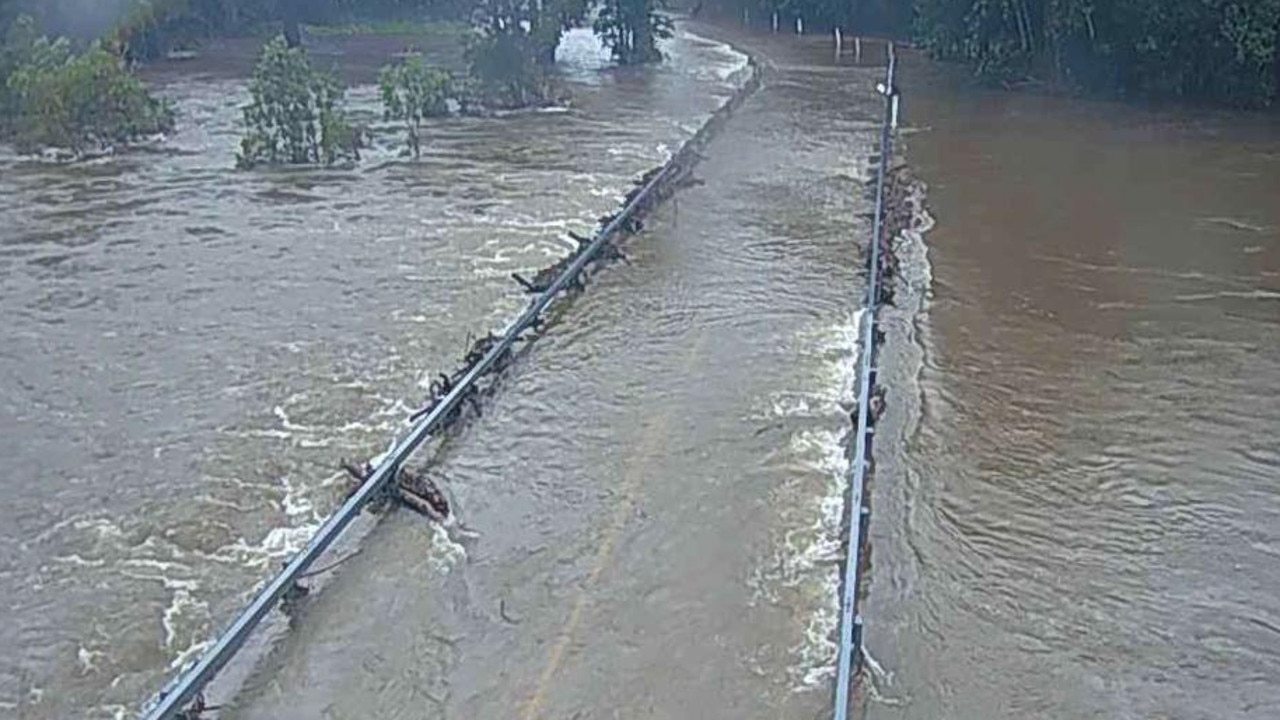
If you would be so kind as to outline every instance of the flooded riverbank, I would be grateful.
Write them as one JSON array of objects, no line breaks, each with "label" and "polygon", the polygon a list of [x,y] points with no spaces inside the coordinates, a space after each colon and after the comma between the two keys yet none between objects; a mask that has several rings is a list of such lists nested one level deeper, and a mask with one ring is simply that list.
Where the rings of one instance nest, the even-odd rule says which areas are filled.
[{"label": "flooded riverbank", "polygon": [[1279,489],[1280,459],[1273,439],[1280,421],[1280,203],[1280,130],[1268,116],[1199,111],[1151,110],[1117,104],[976,90],[919,61],[907,63],[904,144],[914,172],[925,182],[935,226],[926,234],[932,292],[887,318],[891,399],[878,442],[867,646],[873,659],[865,713],[872,718],[1178,717],[1269,718],[1280,710],[1274,678],[1280,673]]},{"label": "flooded riverbank", "polygon": [[[20,717],[124,715],[157,686],[166,669],[202,642],[242,602],[252,585],[291,552],[342,493],[337,458],[372,456],[424,397],[429,375],[457,360],[470,335],[501,324],[525,301],[509,272],[538,267],[574,246],[565,231],[588,232],[640,173],[659,163],[730,93],[746,60],[724,46],[682,33],[669,46],[670,62],[648,71],[612,70],[588,33],[566,38],[566,78],[577,99],[569,111],[484,120],[450,120],[432,126],[422,162],[399,161],[394,128],[378,128],[374,155],[352,170],[242,173],[232,169],[245,81],[220,73],[158,74],[159,91],[175,100],[181,117],[178,134],[153,149],[76,165],[48,165],[6,155],[0,162],[0,213],[8,228],[0,254],[0,303],[9,322],[0,367],[6,378],[0,418],[8,467],[0,558],[11,621],[4,630],[0,702]],[[354,111],[375,116],[375,89],[359,85],[349,95]]]},{"label": "flooded riverbank", "polygon": [[[495,119],[451,119],[432,125],[423,162],[401,160],[394,128],[378,124],[375,89],[358,84],[349,100],[376,128],[374,151],[354,169],[241,173],[232,169],[245,81],[228,67],[152,75],[182,113],[178,134],[150,150],[67,166],[0,155],[0,301],[9,341],[0,345],[0,455],[7,464],[0,521],[0,588],[11,619],[0,632],[0,711],[18,717],[126,717],[293,551],[344,492],[336,460],[377,454],[474,336],[510,320],[527,298],[508,276],[563,256],[642,172],[662,162],[737,86],[750,51],[767,63],[765,84],[707,150],[698,178],[630,244],[631,266],[604,274],[502,382],[503,391],[436,456],[436,469],[473,536],[461,545],[410,513],[388,514],[324,590],[299,605],[300,631],[279,638],[222,717],[818,717],[829,711],[861,257],[871,233],[865,189],[883,101],[873,90],[882,70],[835,58],[827,37],[747,36],[694,27],[719,41],[681,31],[661,67],[614,70],[587,33],[571,33],[562,52],[573,107]],[[879,380],[889,391],[875,446],[862,717],[1269,717],[1280,710],[1280,608],[1277,410],[1280,376],[1280,133],[1267,118],[978,91],[911,57],[902,78],[906,121],[897,146],[911,164],[895,306],[885,310]]]}]

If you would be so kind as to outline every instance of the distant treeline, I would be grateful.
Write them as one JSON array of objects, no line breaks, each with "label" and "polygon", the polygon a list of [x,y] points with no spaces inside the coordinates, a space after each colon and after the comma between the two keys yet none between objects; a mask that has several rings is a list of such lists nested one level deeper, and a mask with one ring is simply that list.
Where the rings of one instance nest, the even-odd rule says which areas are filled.
[{"label": "distant treeline", "polygon": [[456,77],[413,56],[385,67],[379,77],[388,119],[405,122],[411,154],[420,154],[419,129],[424,120],[455,112],[471,114],[553,104],[564,100],[555,80],[556,50],[566,30],[589,23],[620,65],[661,61],[658,41],[672,34],[661,0],[0,0],[0,138],[30,152],[53,150],[76,157],[101,150],[110,150],[161,134],[173,127],[174,113],[132,73],[136,64],[190,49],[206,37],[251,33],[268,40],[254,73],[255,101],[246,111],[247,135],[239,164],[329,163],[356,158],[363,138],[342,111],[343,88],[335,76],[312,66],[305,51],[308,24],[318,33],[337,31],[407,33],[421,37],[430,30],[460,39],[467,72]]},{"label": "distant treeline", "polygon": [[1280,0],[915,0],[917,38],[938,58],[968,62],[980,77],[1001,81],[1039,80],[1098,93],[1135,97],[1181,98],[1239,106],[1275,106],[1280,85]]},{"label": "distant treeline", "polygon": [[967,63],[981,79],[1002,83],[1041,82],[1061,88],[1129,98],[1174,98],[1245,107],[1276,106],[1280,92],[1280,0],[703,0],[707,6],[725,15],[761,25],[772,23],[775,12],[784,30],[792,27],[795,17],[802,17],[807,27],[826,30],[834,25],[864,33],[913,38],[937,59]]},{"label": "distant treeline", "polygon": [[[1275,106],[1280,89],[1280,0],[675,0],[681,9],[767,27],[776,13],[780,27],[791,29],[798,17],[810,31],[829,31],[833,26],[867,34],[912,37],[937,58],[965,63],[982,79],[1003,83],[1042,82],[1064,88],[1124,97],[1175,98],[1251,107]],[[333,23],[404,18],[450,20],[492,25],[492,19],[521,18],[549,35],[542,48],[553,48],[560,28],[583,22],[587,7],[599,6],[606,20],[629,19],[618,24],[628,30],[614,39],[624,55],[641,60],[649,54],[647,37],[634,53],[626,48],[632,28],[647,36],[651,26],[635,19],[663,6],[656,0],[339,0],[0,0],[0,22],[27,10],[52,32],[74,35],[107,16],[130,45],[129,52],[143,57],[201,37],[302,23]]]}]

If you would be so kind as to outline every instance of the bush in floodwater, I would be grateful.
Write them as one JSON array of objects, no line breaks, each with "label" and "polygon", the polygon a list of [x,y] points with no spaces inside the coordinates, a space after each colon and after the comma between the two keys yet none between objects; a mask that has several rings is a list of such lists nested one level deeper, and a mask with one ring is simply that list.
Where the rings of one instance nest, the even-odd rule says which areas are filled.
[{"label": "bush in floodwater", "polygon": [[172,129],[174,112],[167,104],[151,96],[144,84],[125,69],[120,59],[95,44],[77,55],[64,38],[51,39],[23,31],[21,40],[6,44],[4,64],[8,65],[2,109],[9,118],[8,129],[20,152],[34,152],[44,148],[66,149],[77,155],[121,145]]},{"label": "bush in floodwater", "polygon": [[504,30],[478,33],[471,38],[465,50],[477,103],[491,108],[510,109],[550,104],[556,97],[550,75],[540,60],[540,44],[528,33],[518,28]]},{"label": "bush in floodwater", "polygon": [[593,26],[594,31],[611,50],[613,56],[619,64],[628,65],[660,61],[663,57],[657,46],[657,40],[672,37],[673,27],[670,18],[658,12],[666,6],[665,0],[605,0],[600,4],[598,14]]},{"label": "bush in floodwater", "polygon": [[11,130],[11,125],[21,109],[15,91],[9,87],[9,80],[19,67],[35,62],[47,65],[55,61],[64,62],[71,55],[70,47],[65,39],[55,44],[41,37],[33,18],[28,15],[21,15],[8,27],[0,44],[0,135],[7,135]]},{"label": "bush in floodwater", "polygon": [[420,129],[424,119],[444,116],[449,113],[449,103],[454,91],[452,78],[448,72],[424,64],[420,57],[412,56],[397,64],[383,67],[379,74],[379,82],[386,119],[405,122],[409,149],[416,159],[420,154]]},{"label": "bush in floodwater", "polygon": [[254,72],[250,87],[252,101],[243,111],[247,134],[242,140],[237,164],[244,169],[261,164],[330,164],[347,159],[359,159],[359,136],[341,111],[344,91],[335,74],[314,70],[303,48],[290,48],[282,37],[277,37],[266,44]]}]

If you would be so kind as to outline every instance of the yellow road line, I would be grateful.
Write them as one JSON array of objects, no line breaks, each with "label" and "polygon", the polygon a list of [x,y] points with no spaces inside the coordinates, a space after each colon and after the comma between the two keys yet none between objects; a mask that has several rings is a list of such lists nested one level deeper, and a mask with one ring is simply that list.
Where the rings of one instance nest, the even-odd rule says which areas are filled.
[{"label": "yellow road line", "polygon": [[[612,560],[613,550],[633,510],[635,499],[641,483],[643,466],[641,460],[652,456],[667,436],[670,422],[674,414],[674,406],[669,403],[664,405],[664,411],[644,428],[639,444],[626,460],[619,497],[613,515],[602,536],[591,572],[576,594],[571,610],[548,653],[547,660],[533,692],[522,706],[519,716],[520,720],[535,720],[539,714],[566,652],[575,637],[588,597],[597,581]],[[706,335],[703,331],[692,345],[682,364],[682,374],[687,374],[701,354],[705,345]]]}]

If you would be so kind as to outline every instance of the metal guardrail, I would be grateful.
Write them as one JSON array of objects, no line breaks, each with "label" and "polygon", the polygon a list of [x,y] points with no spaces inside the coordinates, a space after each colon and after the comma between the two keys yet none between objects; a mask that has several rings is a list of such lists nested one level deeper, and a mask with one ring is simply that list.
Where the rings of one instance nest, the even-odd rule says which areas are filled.
[{"label": "metal guardrail", "polygon": [[[145,720],[174,720],[183,717],[184,709],[195,701],[206,686],[244,646],[252,632],[364,508],[393,482],[400,468],[425,441],[447,421],[483,376],[500,364],[523,333],[533,327],[554,299],[576,282],[588,264],[596,260],[607,243],[630,226],[634,217],[655,202],[665,186],[687,170],[688,159],[708,138],[710,126],[722,121],[744,95],[740,93],[712,117],[712,121],[641,187],[611,221],[598,231],[489,349],[426,414],[414,421],[409,431],[389,450],[360,487],[325,521],[304,547],[254,598],[195,663],[187,666],[145,705],[139,717]],[[861,354],[855,453],[850,473],[848,550],[845,563],[841,604],[834,720],[847,720],[853,675],[861,640],[861,619],[857,612],[857,592],[865,516],[864,494],[869,442],[869,404],[872,388],[875,321],[880,288],[879,266],[880,236],[883,231],[885,184],[891,148],[891,128],[896,126],[897,102],[895,87],[896,55],[890,43],[886,80],[882,92],[887,97],[880,143],[880,162],[877,175],[869,276],[860,334]]]},{"label": "metal guardrail", "polygon": [[243,646],[254,629],[337,538],[362,509],[392,482],[400,468],[427,438],[441,426],[472,390],[478,380],[502,360],[525,331],[534,326],[550,303],[563,291],[575,283],[588,264],[596,259],[606,244],[630,225],[634,217],[657,200],[670,181],[686,170],[687,154],[681,151],[629,198],[623,209],[592,238],[562,270],[548,288],[539,294],[478,362],[472,365],[447,393],[400,438],[355,493],[325,521],[304,547],[257,595],[195,663],[184,670],[144,706],[141,717],[147,720],[169,720],[182,717],[183,709],[196,700],[204,688]]},{"label": "metal guardrail", "polygon": [[861,550],[867,515],[864,498],[870,439],[870,403],[873,389],[875,328],[880,292],[880,245],[885,222],[884,212],[885,186],[892,146],[891,132],[897,123],[898,98],[895,86],[896,53],[892,42],[888,46],[888,63],[885,82],[879,90],[885,97],[885,111],[880,140],[880,157],[877,171],[873,228],[865,302],[859,335],[861,347],[855,446],[849,479],[847,503],[849,527],[841,599],[837,667],[833,720],[847,720],[854,676],[861,648],[862,619],[858,612],[857,594],[860,580]]}]

